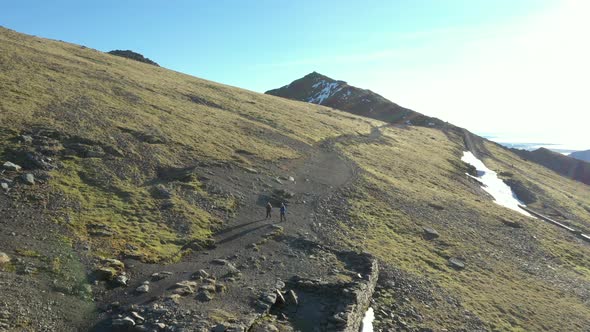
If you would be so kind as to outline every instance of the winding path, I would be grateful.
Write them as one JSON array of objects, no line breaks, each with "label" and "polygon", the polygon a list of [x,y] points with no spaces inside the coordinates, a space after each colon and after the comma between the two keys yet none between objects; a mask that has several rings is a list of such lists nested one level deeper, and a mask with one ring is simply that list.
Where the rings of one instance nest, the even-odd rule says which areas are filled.
[{"label": "winding path", "polygon": [[[335,267],[320,261],[295,244],[300,239],[316,241],[313,229],[314,214],[326,212],[318,209],[318,204],[323,197],[353,182],[357,177],[359,169],[354,163],[338,153],[334,146],[338,142],[351,139],[374,140],[380,137],[380,127],[375,127],[368,136],[342,136],[326,140],[307,150],[305,157],[267,165],[267,169],[257,174],[238,168],[214,168],[212,177],[226,188],[242,193],[241,206],[236,217],[214,236],[215,248],[195,252],[183,258],[181,262],[167,265],[147,264],[130,259],[124,261],[131,279],[129,288],[117,288],[105,293],[101,301],[108,303],[116,301],[122,304],[145,305],[169,295],[175,284],[181,281],[190,280],[193,274],[202,269],[219,278],[227,273],[228,266],[215,263],[221,258],[240,270],[240,277],[235,282],[227,283],[227,292],[209,302],[195,301],[194,295],[181,299],[184,308],[202,312],[218,309],[228,312],[240,312],[246,325],[257,317],[251,303],[263,290],[274,289],[278,280],[288,280],[294,276],[321,278],[331,274]],[[287,222],[279,222],[278,209],[274,210],[272,218],[264,220],[266,197],[275,189],[281,188],[295,193],[288,206]],[[153,274],[162,271],[172,272],[167,279],[149,283],[149,292],[138,295],[132,291]],[[282,241],[269,241],[264,239],[277,230],[281,227],[284,234]],[[104,321],[95,327],[94,331],[107,331],[108,316],[103,316]],[[292,176],[296,181],[277,180],[276,175]]]}]

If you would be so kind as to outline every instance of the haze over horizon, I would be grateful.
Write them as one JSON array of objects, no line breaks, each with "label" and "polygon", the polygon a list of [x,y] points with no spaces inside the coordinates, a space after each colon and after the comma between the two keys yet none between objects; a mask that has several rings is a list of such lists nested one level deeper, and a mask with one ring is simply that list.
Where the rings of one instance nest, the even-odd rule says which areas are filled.
[{"label": "haze over horizon", "polygon": [[90,4],[68,1],[45,2],[27,1],[6,4],[0,16],[0,25],[25,33],[80,44],[100,50],[131,49],[157,62],[164,67],[203,78],[260,92],[282,86],[310,72],[315,71],[358,87],[370,89],[403,106],[450,122],[488,136],[510,137],[517,141],[577,144],[590,141],[590,133],[587,129],[590,105],[585,88],[590,72],[590,46],[584,42],[590,24],[585,18],[590,5],[583,1],[496,1],[492,2],[452,1],[373,1],[369,4],[351,1],[340,1],[284,3],[261,1],[251,4],[227,0],[213,3],[180,1],[163,9],[158,1],[105,2]]}]

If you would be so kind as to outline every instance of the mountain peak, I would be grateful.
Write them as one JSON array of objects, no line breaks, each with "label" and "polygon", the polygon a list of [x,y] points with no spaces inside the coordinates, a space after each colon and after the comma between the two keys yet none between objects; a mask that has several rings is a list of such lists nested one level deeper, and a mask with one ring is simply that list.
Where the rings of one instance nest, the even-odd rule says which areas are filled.
[{"label": "mountain peak", "polygon": [[332,107],[337,109],[391,123],[400,123],[430,126],[441,125],[444,123],[437,119],[428,117],[406,108],[402,107],[387,99],[369,90],[355,87],[342,80],[337,80],[314,71],[280,88],[267,91],[266,94]]}]

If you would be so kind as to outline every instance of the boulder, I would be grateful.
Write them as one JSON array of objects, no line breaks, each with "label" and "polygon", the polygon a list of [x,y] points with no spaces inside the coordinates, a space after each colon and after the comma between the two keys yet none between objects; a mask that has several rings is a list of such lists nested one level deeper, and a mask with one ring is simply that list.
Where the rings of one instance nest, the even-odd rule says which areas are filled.
[{"label": "boulder", "polygon": [[160,272],[153,273],[151,276],[151,278],[153,281],[157,281],[162,280],[168,277],[173,274],[172,272],[164,271]]},{"label": "boulder", "polygon": [[135,289],[136,293],[142,294],[145,293],[149,292],[149,284],[143,284],[141,285]]},{"label": "boulder", "polygon": [[34,185],[35,183],[35,179],[33,174],[29,173],[23,175],[23,180],[26,184],[30,185]]},{"label": "boulder", "polygon": [[455,269],[460,270],[464,269],[465,267],[465,263],[464,261],[460,259],[455,257],[451,257],[448,261],[449,265]]},{"label": "boulder", "polygon": [[113,281],[115,285],[122,286],[126,286],[128,285],[129,277],[124,274],[124,273],[122,274],[117,276]]},{"label": "boulder", "polygon": [[424,234],[424,238],[428,240],[434,239],[439,237],[440,235],[435,229],[427,227],[423,227]]},{"label": "boulder", "polygon": [[22,167],[11,162],[8,162],[8,161],[3,164],[3,168],[10,171],[19,171],[23,168]]}]

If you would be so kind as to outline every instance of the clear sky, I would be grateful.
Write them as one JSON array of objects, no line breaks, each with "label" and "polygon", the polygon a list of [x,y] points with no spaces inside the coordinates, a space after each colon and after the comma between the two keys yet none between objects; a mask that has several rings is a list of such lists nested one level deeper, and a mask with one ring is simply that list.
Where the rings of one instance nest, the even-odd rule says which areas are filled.
[{"label": "clear sky", "polygon": [[583,147],[590,149],[590,1],[546,0],[390,0],[358,1],[265,0],[157,1],[151,0],[89,1],[3,0],[0,12],[0,25],[25,33],[80,44],[100,50],[130,49],[143,54],[165,67],[207,79],[260,92],[282,86],[314,70],[359,87],[368,88],[403,106],[446,120],[481,134],[494,134],[515,140],[583,143]]}]

